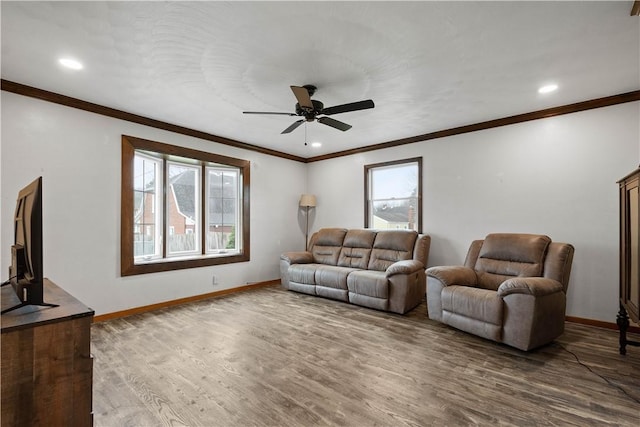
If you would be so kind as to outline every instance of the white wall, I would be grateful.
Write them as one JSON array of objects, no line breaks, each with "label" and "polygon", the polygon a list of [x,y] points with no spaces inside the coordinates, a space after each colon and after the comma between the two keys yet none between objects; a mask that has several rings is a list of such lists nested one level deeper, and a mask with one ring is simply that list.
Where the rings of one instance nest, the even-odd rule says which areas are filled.
[{"label": "white wall", "polygon": [[[44,180],[44,207],[45,275],[101,314],[278,278],[278,261],[280,252],[304,248],[304,218],[297,207],[300,194],[307,192],[317,195],[319,205],[311,211],[311,230],[332,226],[362,227],[364,223],[364,164],[423,156],[423,231],[433,236],[429,266],[462,263],[470,241],[492,232],[527,232],[548,234],[553,240],[570,242],[577,247],[569,290],[568,315],[613,322],[617,311],[618,283],[618,197],[616,181],[637,167],[640,159],[640,103],[636,102],[308,164],[304,164],[154,129],[1,91],[0,217],[2,233],[0,251],[1,276],[6,276],[12,239],[11,220],[18,190],[41,174]],[[128,277],[119,277],[120,189],[120,135],[130,135],[251,160],[251,262]],[[214,289],[211,278],[215,273],[220,284]]]},{"label": "white wall", "polygon": [[492,232],[522,232],[548,234],[553,240],[572,243],[576,249],[568,295],[567,315],[613,322],[618,309],[618,193],[616,181],[637,167],[640,157],[640,103],[635,102],[561,116],[313,163],[309,165],[309,192],[317,195],[318,201],[313,229],[332,226],[364,227],[364,164],[423,156],[423,231],[433,236],[429,265],[462,264],[470,242]]},{"label": "white wall", "polygon": [[[39,176],[43,176],[44,234],[44,274],[100,314],[156,303],[279,278],[278,262],[280,253],[286,250],[300,250],[304,248],[304,232],[290,226],[299,222],[297,205],[299,196],[306,191],[307,177],[305,164],[184,136],[25,97],[2,91],[1,96],[1,201],[1,276],[6,278],[12,239],[12,217],[18,191]],[[251,262],[126,277],[119,276],[120,244],[120,147],[122,134],[129,135],[221,154],[251,161]],[[214,273],[220,283],[214,287],[211,280]]]}]

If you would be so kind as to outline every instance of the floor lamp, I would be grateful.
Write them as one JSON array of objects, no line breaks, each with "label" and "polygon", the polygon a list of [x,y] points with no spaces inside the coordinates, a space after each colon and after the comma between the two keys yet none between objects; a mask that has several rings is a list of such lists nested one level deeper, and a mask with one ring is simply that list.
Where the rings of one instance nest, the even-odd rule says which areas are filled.
[{"label": "floor lamp", "polygon": [[315,195],[307,194],[302,194],[300,199],[299,206],[306,208],[306,217],[305,240],[305,250],[308,250],[308,243],[309,221],[309,207],[316,207],[316,199]]}]

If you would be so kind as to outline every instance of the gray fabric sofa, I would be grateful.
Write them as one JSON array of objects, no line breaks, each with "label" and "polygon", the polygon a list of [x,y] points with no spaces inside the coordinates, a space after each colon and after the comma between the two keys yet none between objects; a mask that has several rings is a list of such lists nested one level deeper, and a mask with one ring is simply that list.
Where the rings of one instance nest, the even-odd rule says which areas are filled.
[{"label": "gray fabric sofa", "polygon": [[439,321],[464,331],[527,351],[553,341],[564,332],[566,295],[574,252],[574,247],[570,244],[554,242],[547,236],[528,234],[489,234],[485,239],[472,242],[463,266],[440,266],[427,269],[427,302],[429,318]]},{"label": "gray fabric sofa", "polygon": [[426,284],[425,268],[427,264],[430,245],[430,236],[407,230],[388,230],[323,228],[311,236],[308,252],[287,252],[282,254],[280,260],[281,282],[283,287],[289,290],[343,301],[371,308],[403,314],[417,306],[425,298]]}]

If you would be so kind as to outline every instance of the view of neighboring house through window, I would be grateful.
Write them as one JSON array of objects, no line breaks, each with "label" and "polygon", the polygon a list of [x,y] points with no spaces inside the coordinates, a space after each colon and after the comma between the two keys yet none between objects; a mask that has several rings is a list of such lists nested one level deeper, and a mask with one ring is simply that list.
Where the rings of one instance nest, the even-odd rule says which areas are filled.
[{"label": "view of neighboring house through window", "polygon": [[168,173],[169,193],[167,199],[167,220],[169,227],[168,246],[167,256],[181,256],[200,253],[200,246],[199,239],[201,227],[199,209],[201,192],[200,187],[200,167],[182,164],[176,161],[167,162],[168,166]]},{"label": "view of neighboring house through window", "polygon": [[422,190],[421,186],[422,176],[422,158],[409,159],[369,165],[365,165],[365,227],[377,229],[407,229],[421,232],[422,226]]},{"label": "view of neighboring house through window", "polygon": [[161,180],[159,178],[162,174],[162,162],[149,156],[139,155],[135,157],[134,194],[134,253],[136,257],[142,257],[150,259],[161,256],[160,240],[162,224],[161,208],[162,194]]},{"label": "view of neighboring house through window", "polygon": [[210,167],[206,169],[208,174],[207,187],[209,197],[208,222],[210,225],[209,232],[207,236],[207,251],[223,253],[228,250],[233,250],[237,249],[235,237],[235,225],[238,219],[238,214],[239,204],[237,188],[238,188],[238,171],[230,168],[214,167]]},{"label": "view of neighboring house through window", "polygon": [[[249,193],[249,162],[204,152],[123,136],[122,242],[121,259],[122,274],[126,275],[249,260]],[[132,186],[124,185],[128,180]]]}]

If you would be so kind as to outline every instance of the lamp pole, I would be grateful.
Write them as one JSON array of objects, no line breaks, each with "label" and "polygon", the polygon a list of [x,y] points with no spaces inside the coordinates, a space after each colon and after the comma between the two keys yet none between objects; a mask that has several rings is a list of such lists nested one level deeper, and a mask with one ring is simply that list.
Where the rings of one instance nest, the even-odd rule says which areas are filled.
[{"label": "lamp pole", "polygon": [[306,226],[305,231],[306,229],[305,236],[305,251],[309,250],[308,249],[308,232],[309,214],[309,206],[305,206],[306,210]]},{"label": "lamp pole", "polygon": [[305,237],[305,251],[309,250],[308,249],[308,242],[309,220],[309,207],[316,207],[316,199],[315,195],[309,194],[302,194],[299,202],[299,206],[304,207],[306,216]]}]

